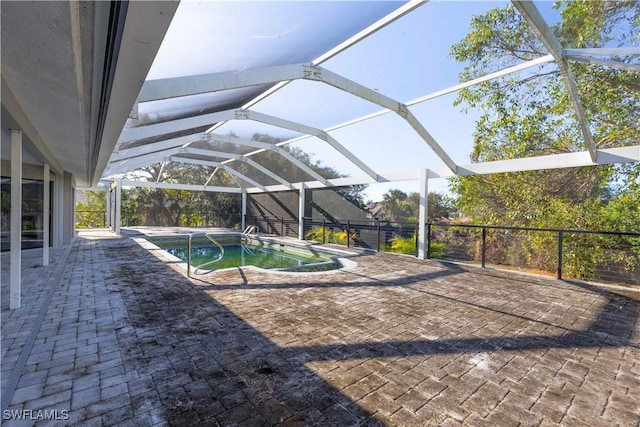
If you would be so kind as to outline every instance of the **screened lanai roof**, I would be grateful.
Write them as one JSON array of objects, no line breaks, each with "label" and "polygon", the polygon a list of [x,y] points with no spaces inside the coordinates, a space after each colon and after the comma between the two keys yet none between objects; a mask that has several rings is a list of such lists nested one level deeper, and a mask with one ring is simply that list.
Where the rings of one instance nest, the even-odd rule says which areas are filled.
[{"label": "screened lanai roof", "polygon": [[[458,76],[464,66],[449,58],[450,46],[467,33],[472,17],[505,2],[240,2],[182,2],[178,7],[104,173],[103,180],[124,179],[124,184],[230,192],[258,192],[297,189],[303,181],[308,188],[418,179],[425,168],[433,178],[477,174],[640,161],[640,145],[610,144],[605,149],[595,138],[571,70],[572,63],[590,62],[591,66],[640,71],[638,40],[628,39],[621,44],[581,49],[561,45],[550,26],[560,18],[549,2],[513,1],[549,53],[515,63],[496,64],[491,73],[461,83]],[[519,159],[507,159],[484,163],[471,163],[472,135],[478,112],[463,113],[453,104],[459,89],[515,73],[525,77],[552,71],[566,87],[573,107],[573,115],[567,118],[582,136],[571,152]],[[168,176],[163,164],[197,164],[208,168],[208,178],[195,182]],[[313,155],[313,160],[340,171],[344,178],[333,178],[299,160],[284,147],[295,147]],[[232,184],[216,184],[215,173],[223,169],[233,177]],[[153,179],[144,168],[154,165],[161,175]],[[254,138],[256,134],[270,135],[275,138]]]}]

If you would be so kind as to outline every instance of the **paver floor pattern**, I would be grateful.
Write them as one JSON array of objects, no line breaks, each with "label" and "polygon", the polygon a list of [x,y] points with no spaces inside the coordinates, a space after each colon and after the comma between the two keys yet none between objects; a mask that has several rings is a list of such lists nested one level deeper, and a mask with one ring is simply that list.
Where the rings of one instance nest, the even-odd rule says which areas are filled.
[{"label": "paver floor pattern", "polygon": [[[65,252],[55,250],[54,257],[66,258],[39,329],[30,332],[56,266],[30,268],[34,281],[24,280],[24,307],[13,312],[2,306],[2,391],[30,333],[36,335],[7,409],[67,411],[69,420],[35,422],[44,425],[398,425],[547,425],[640,426],[640,292],[439,263],[386,254],[363,253],[355,258],[359,266],[350,271],[307,274],[284,274],[235,269],[187,280],[181,267],[158,251],[147,251],[133,238],[107,238],[99,233],[86,233]],[[3,425],[31,425],[34,421],[4,420]]]}]

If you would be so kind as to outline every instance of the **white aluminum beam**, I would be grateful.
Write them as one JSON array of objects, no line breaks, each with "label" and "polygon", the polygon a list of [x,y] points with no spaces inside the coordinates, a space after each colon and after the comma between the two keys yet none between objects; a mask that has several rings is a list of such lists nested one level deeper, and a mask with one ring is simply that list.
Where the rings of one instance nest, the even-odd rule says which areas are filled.
[{"label": "white aluminum beam", "polygon": [[198,133],[196,134],[188,135],[143,145],[119,150],[111,155],[111,162],[112,162],[138,156],[172,148],[184,146],[191,143],[208,139],[205,133]]},{"label": "white aluminum beam", "polygon": [[236,115],[236,110],[227,110],[223,111],[196,116],[143,126],[123,130],[118,140],[118,144],[142,139],[196,128],[202,126],[210,125],[217,122],[234,119]]},{"label": "white aluminum beam", "polygon": [[191,164],[201,165],[202,166],[217,167],[221,167],[221,163],[216,161],[206,160],[200,159],[196,159],[185,157],[172,156],[167,159],[172,162]]},{"label": "white aluminum beam", "polygon": [[569,49],[565,49],[565,53],[568,54],[586,55],[595,56],[640,56],[640,48],[636,47],[601,47],[599,48],[585,48]]},{"label": "white aluminum beam", "polygon": [[186,147],[182,148],[179,154],[182,155],[199,155],[213,157],[218,157],[228,159],[234,159],[239,160],[243,155],[232,153],[219,151],[199,148]]},{"label": "white aluminum beam", "polygon": [[553,56],[559,68],[564,79],[573,108],[587,148],[594,163],[597,155],[595,144],[590,130],[587,121],[578,91],[576,82],[567,62],[563,48],[550,27],[548,25],[532,1],[528,0],[512,0],[512,2],[540,39],[545,46]]},{"label": "white aluminum beam", "polygon": [[596,65],[600,65],[612,68],[616,68],[636,72],[640,72],[640,65],[629,64],[617,61],[607,60],[595,58],[590,56],[586,56],[571,54],[566,55],[567,58],[575,61],[584,62]]},{"label": "white aluminum beam", "polygon": [[304,183],[299,183],[299,195],[298,200],[299,204],[298,208],[298,240],[304,240],[304,224],[305,202],[305,188],[306,188]]},{"label": "white aluminum beam", "polygon": [[454,172],[456,171],[456,164],[418,120],[409,110],[406,105],[378,92],[321,67],[306,67],[305,79],[322,82],[393,111],[409,124],[445,164]]},{"label": "white aluminum beam", "polygon": [[226,170],[230,174],[239,178],[259,189],[265,192],[269,192],[268,191],[265,186],[255,181],[227,165],[223,164],[219,167],[221,167]]},{"label": "white aluminum beam", "polygon": [[113,175],[131,170],[139,169],[141,167],[157,163],[160,163],[170,156],[176,154],[184,152],[185,148],[179,147],[140,156],[112,162],[104,173]]},{"label": "white aluminum beam", "polygon": [[462,89],[469,87],[488,81],[527,69],[533,67],[549,63],[554,61],[554,57],[550,54],[510,67],[470,80],[423,96],[407,102],[406,105],[411,106],[433,99],[452,93],[456,92]]},{"label": "white aluminum beam", "polygon": [[246,182],[266,192],[266,187],[254,180],[237,171],[229,166],[218,162],[205,160],[180,157],[172,156],[169,160],[176,162],[184,163],[223,168],[225,170],[231,175],[241,179]]},{"label": "white aluminum beam", "polygon": [[[545,56],[492,73],[451,87],[428,94],[405,103],[408,106],[416,105],[429,100],[455,92],[464,88],[509,74],[516,72],[535,66],[550,62],[554,60],[552,55],[545,55]],[[326,133],[387,114],[392,110],[384,109],[376,112],[365,115],[324,129]],[[311,137],[310,135],[303,135],[280,143],[277,145],[285,145],[307,139]]]},{"label": "white aluminum beam", "polygon": [[216,73],[145,81],[138,98],[138,102],[146,102],[218,91],[264,84],[280,82],[283,76],[301,74],[295,78],[301,78],[302,69],[300,64],[290,64],[277,66]]},{"label": "white aluminum beam", "polygon": [[207,138],[213,141],[226,143],[251,147],[268,150],[272,149],[274,145],[270,143],[242,138],[232,136],[228,135],[224,135],[209,133],[211,134],[207,134]]},{"label": "white aluminum beam", "polygon": [[427,259],[427,247],[426,243],[427,239],[427,229],[426,225],[428,216],[428,190],[429,170],[425,169],[421,171],[420,178],[420,190],[419,219],[418,242],[418,258],[423,259]]},{"label": "white aluminum beam", "polygon": [[330,181],[320,175],[315,171],[292,155],[281,147],[275,147],[272,149],[286,159],[295,164],[299,168],[309,175],[314,178],[325,186],[331,186]]},{"label": "white aluminum beam", "polygon": [[246,163],[268,176],[286,186],[293,190],[295,187],[289,182],[253,160],[247,157],[242,157],[241,160]]},{"label": "white aluminum beam", "polygon": [[326,142],[343,155],[347,159],[368,175],[377,181],[379,179],[378,174],[356,156],[349,151],[330,135],[320,129],[295,122],[279,118],[258,112],[247,110],[243,112],[246,116],[243,115],[244,118],[303,133],[313,135]]},{"label": "white aluminum beam", "polygon": [[115,216],[114,223],[114,230],[115,234],[120,235],[121,233],[121,205],[123,181],[121,179],[117,179],[115,183],[116,183],[115,190],[115,201],[114,212]]},{"label": "white aluminum beam", "polygon": [[21,305],[21,281],[22,277],[21,260],[22,216],[22,131],[16,130],[11,130],[11,179],[10,190],[11,190],[10,225],[10,309],[18,309]]},{"label": "white aluminum beam", "polygon": [[163,182],[157,183],[149,181],[143,181],[123,180],[122,185],[126,187],[135,187],[154,188],[169,189],[193,191],[218,192],[231,193],[235,193],[239,194],[243,192],[241,188],[198,185],[169,183]]},{"label": "white aluminum beam", "polygon": [[[248,156],[267,150],[272,150],[284,157],[296,166],[308,173],[310,170],[313,174],[312,176],[317,179],[322,177],[309,168],[299,160],[292,156],[285,156],[281,153],[286,153],[286,151],[266,142],[256,141],[249,139],[240,138],[228,135],[207,134],[207,138],[213,141],[224,142],[231,144],[241,145],[251,147],[258,148],[258,151],[256,151],[242,155],[240,159],[245,162],[284,185],[293,189],[292,184],[263,166],[249,158]],[[223,162],[223,164],[231,163],[228,161]]]},{"label": "white aluminum beam", "polygon": [[214,171],[213,171],[204,184],[205,188],[208,184],[213,178],[218,171],[219,169],[219,167],[215,167]]},{"label": "white aluminum beam", "polygon": [[598,150],[597,162],[592,161],[590,153],[586,151],[548,155],[525,158],[478,163],[471,164],[459,167],[459,176],[492,174],[498,173],[553,169],[590,166],[632,162],[636,162],[640,161],[640,146],[631,146],[629,147],[623,147]]},{"label": "white aluminum beam", "polygon": [[[640,162],[640,145],[598,150],[598,162],[594,163],[591,159],[588,151],[540,156],[523,159],[516,159],[461,165],[457,168],[462,176],[473,175],[482,175],[498,173],[553,169],[623,163],[634,162]],[[384,174],[385,181],[391,182],[410,181],[420,180],[422,171],[418,170]],[[371,177],[366,176],[329,179],[327,184],[338,187],[372,183]],[[436,170],[429,170],[428,178],[446,178],[455,176],[449,169],[444,167]],[[318,181],[308,181],[304,183],[310,189],[323,187],[326,185]],[[266,186],[270,192],[287,191],[287,187],[280,185]],[[249,188],[248,193],[259,193],[263,191],[255,188]],[[293,183],[294,187],[300,183]]]},{"label": "white aluminum beam", "polygon": [[44,163],[43,180],[44,191],[43,198],[43,266],[48,266],[50,258],[49,254],[50,238],[49,239],[50,231],[50,226],[49,222],[50,216],[51,196],[50,191],[50,167],[49,163]]},{"label": "white aluminum beam", "polygon": [[[253,147],[258,148],[259,150],[244,155],[245,158],[250,155],[256,154],[265,150],[270,150],[274,151],[317,180],[325,183],[329,186],[328,181],[298,159],[291,155],[285,150],[278,146],[273,144],[257,141],[230,136],[225,136],[214,134],[210,134],[212,140]],[[222,162],[226,164],[228,162]]]},{"label": "white aluminum beam", "polygon": [[126,158],[120,160],[112,161],[107,172],[112,173],[120,173],[120,171],[133,170],[150,164],[159,163],[170,156],[178,154],[188,154],[221,157],[228,159],[239,159],[242,155],[212,150],[185,147],[176,147],[134,157]]}]

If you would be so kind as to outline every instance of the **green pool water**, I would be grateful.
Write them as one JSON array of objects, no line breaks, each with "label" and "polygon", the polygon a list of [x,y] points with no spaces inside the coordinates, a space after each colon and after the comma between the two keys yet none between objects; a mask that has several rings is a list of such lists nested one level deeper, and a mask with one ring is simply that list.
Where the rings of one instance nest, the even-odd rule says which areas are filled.
[{"label": "green pool water", "polygon": [[[202,270],[217,270],[228,268],[246,266],[254,266],[266,269],[296,269],[303,266],[320,263],[326,263],[330,261],[329,257],[318,256],[313,254],[303,255],[289,251],[283,248],[282,250],[273,248],[237,245],[224,245],[224,255],[221,260],[204,266]],[[221,250],[215,246],[194,246],[191,253],[191,266],[196,267],[220,257]],[[187,245],[177,245],[175,241],[164,242],[160,240],[153,243],[182,260],[187,262]]]}]

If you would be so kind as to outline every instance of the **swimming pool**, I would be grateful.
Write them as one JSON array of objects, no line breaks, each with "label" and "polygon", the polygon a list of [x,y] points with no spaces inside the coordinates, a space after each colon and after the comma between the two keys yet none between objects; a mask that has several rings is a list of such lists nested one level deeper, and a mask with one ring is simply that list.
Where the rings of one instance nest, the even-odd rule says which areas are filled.
[{"label": "swimming pool", "polygon": [[[198,273],[214,271],[229,268],[252,266],[263,269],[280,271],[305,272],[335,270],[343,267],[340,257],[355,255],[348,252],[336,251],[307,244],[296,244],[273,239],[252,236],[249,242],[243,243],[240,234],[236,235],[225,234],[211,237],[221,245],[223,249],[215,245],[204,236],[197,236],[192,239],[191,260],[191,267]],[[149,241],[183,261],[188,261],[188,236],[173,236],[148,238]]]}]

